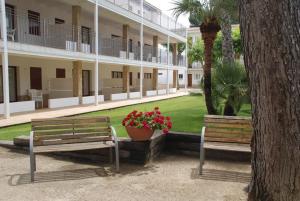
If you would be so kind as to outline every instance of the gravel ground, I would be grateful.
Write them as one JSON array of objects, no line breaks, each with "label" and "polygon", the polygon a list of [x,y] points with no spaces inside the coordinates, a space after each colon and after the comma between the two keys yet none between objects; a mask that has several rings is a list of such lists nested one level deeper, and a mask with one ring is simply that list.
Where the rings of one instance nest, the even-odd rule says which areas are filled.
[{"label": "gravel ground", "polygon": [[168,155],[162,156],[160,160],[145,166],[146,167],[128,164],[121,164],[121,170],[120,174],[115,174],[111,168],[110,164],[91,164],[68,160],[67,158],[53,157],[41,155],[37,155],[37,166],[36,181],[34,184],[30,183],[29,166],[29,158],[27,154],[23,152],[13,152],[8,149],[0,147],[0,200],[7,201],[72,201],[194,201],[237,201],[246,200],[246,194],[244,190],[249,179],[250,165],[246,163],[239,163],[215,161],[206,161],[204,175],[200,177],[197,174],[198,162],[197,158],[182,156],[172,156]]}]

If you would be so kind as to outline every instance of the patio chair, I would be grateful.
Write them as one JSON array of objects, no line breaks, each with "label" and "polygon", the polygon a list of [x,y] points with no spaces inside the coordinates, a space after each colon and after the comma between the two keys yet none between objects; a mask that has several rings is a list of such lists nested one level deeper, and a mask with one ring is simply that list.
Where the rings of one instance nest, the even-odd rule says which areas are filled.
[{"label": "patio chair", "polygon": [[15,40],[15,35],[16,29],[7,29],[7,38],[14,42]]},{"label": "patio chair", "polygon": [[29,91],[28,89],[28,94],[31,98],[31,100],[34,100],[36,105],[36,109],[38,107],[38,103],[41,103],[41,108],[43,108],[43,95],[42,90],[30,89]]}]

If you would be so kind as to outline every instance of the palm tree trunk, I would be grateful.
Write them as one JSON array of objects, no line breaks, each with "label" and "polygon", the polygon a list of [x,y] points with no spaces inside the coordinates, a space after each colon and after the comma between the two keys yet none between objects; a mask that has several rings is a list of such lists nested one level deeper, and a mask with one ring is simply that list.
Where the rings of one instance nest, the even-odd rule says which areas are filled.
[{"label": "palm tree trunk", "polygon": [[213,104],[212,98],[211,79],[212,56],[212,52],[214,41],[216,38],[217,32],[203,32],[202,34],[202,38],[204,41],[204,52],[205,56],[204,61],[205,61],[204,68],[204,88],[205,100],[208,113],[209,114],[216,114],[217,112]]},{"label": "palm tree trunk", "polygon": [[234,58],[233,43],[231,32],[231,20],[229,14],[225,11],[223,10],[221,14],[222,16],[221,31],[223,36],[222,47],[223,63],[232,63],[234,62]]}]

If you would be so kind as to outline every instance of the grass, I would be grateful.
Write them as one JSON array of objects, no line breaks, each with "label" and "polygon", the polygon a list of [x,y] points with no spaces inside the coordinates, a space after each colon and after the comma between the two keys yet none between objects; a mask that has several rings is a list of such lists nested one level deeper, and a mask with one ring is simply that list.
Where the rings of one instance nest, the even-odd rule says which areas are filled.
[{"label": "grass", "polygon": [[[160,107],[162,113],[167,116],[171,117],[173,124],[172,131],[179,131],[184,132],[199,133],[203,125],[203,118],[206,113],[206,109],[204,100],[203,96],[193,94],[193,95],[175,98],[171,99],[147,103],[107,110],[93,112],[80,115],[81,116],[110,116],[111,118],[112,125],[116,128],[118,136],[127,136],[126,130],[124,128],[121,124],[121,122],[126,115],[130,112],[135,109],[141,111],[147,111],[151,110],[156,106]],[[25,124],[17,125],[4,128],[0,128],[0,140],[12,140],[14,137],[22,135],[29,135],[30,129],[30,123]],[[249,116],[251,110],[250,105],[246,104],[242,108],[238,115],[245,116]]]}]

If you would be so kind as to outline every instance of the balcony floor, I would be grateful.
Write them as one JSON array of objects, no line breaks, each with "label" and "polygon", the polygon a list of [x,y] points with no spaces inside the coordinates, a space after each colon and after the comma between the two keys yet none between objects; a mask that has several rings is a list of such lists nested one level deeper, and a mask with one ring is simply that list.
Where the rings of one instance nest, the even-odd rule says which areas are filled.
[{"label": "balcony floor", "polygon": [[73,107],[69,107],[57,109],[40,109],[36,111],[32,112],[20,113],[16,114],[12,114],[10,118],[6,119],[2,117],[0,120],[0,127],[4,127],[14,125],[26,123],[31,122],[31,119],[48,118],[53,118],[65,116],[69,116],[96,111],[116,108],[131,105],[150,102],[178,97],[187,95],[187,93],[183,91],[178,91],[177,93],[173,94],[159,96],[149,97],[145,97],[142,99],[135,99],[120,101],[109,101],[102,103],[97,106],[93,105],[82,105]]}]

